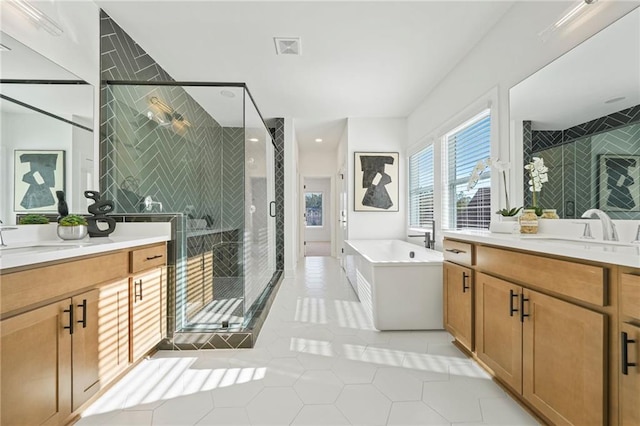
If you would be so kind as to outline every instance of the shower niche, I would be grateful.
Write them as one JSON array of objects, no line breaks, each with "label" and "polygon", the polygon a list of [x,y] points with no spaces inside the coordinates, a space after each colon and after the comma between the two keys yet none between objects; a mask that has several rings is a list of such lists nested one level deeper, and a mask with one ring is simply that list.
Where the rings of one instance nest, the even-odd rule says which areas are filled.
[{"label": "shower niche", "polygon": [[[102,87],[101,187],[105,197],[115,201],[115,213],[127,221],[172,221],[173,237],[169,247],[169,264],[167,272],[168,304],[168,340],[170,344],[193,343],[195,348],[207,347],[208,333],[231,333],[249,330],[257,312],[263,311],[262,303],[279,276],[276,270],[275,211],[275,157],[273,140],[245,84],[154,82],[108,82]],[[198,345],[188,339],[198,335]]]}]

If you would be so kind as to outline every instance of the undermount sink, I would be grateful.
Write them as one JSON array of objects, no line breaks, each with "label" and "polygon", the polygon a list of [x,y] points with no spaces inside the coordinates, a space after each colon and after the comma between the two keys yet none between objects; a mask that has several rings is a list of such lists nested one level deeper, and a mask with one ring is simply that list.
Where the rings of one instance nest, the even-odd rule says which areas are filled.
[{"label": "undermount sink", "polygon": [[79,241],[70,241],[66,242],[60,241],[42,241],[44,242],[30,243],[17,243],[14,245],[0,246],[0,255],[13,255],[29,253],[39,253],[62,250],[79,248],[93,245],[89,242]]}]

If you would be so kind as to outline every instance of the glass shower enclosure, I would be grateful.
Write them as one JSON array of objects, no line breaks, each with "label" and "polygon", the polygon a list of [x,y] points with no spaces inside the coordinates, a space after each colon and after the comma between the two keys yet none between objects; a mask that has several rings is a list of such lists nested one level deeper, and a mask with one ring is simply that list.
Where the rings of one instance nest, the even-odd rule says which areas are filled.
[{"label": "glass shower enclosure", "polygon": [[101,187],[106,197],[115,201],[115,213],[141,215],[150,220],[172,214],[178,217],[168,269],[168,334],[245,329],[275,275],[275,201],[274,146],[271,136],[245,84],[157,82],[108,82],[103,88],[103,113],[101,153]]}]

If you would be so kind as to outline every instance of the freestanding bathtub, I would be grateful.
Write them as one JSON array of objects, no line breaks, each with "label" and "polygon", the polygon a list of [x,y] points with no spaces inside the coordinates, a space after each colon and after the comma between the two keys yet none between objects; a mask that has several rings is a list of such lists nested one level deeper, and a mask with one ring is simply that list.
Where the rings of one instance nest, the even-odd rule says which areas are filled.
[{"label": "freestanding bathtub", "polygon": [[375,328],[379,330],[416,330],[443,329],[442,265],[443,261],[443,253],[398,240],[347,240],[345,246],[345,267],[348,279],[362,304],[370,314]]}]

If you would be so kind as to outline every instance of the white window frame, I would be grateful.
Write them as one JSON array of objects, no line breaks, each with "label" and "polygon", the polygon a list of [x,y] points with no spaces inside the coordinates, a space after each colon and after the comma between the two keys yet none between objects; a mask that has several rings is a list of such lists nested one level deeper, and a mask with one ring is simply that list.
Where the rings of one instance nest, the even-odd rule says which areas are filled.
[{"label": "white window frame", "polygon": [[438,181],[437,175],[438,171],[436,160],[436,147],[432,140],[430,143],[419,145],[416,149],[412,149],[407,156],[407,177],[406,182],[408,183],[407,202],[407,221],[409,232],[418,232],[433,231],[429,227],[425,228],[418,226],[411,225],[411,157],[430,147],[432,148],[433,161],[432,165],[434,178],[433,187],[434,194],[433,195],[433,212],[434,220],[436,220],[438,215],[437,202],[438,193],[437,189]]}]

